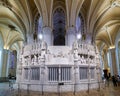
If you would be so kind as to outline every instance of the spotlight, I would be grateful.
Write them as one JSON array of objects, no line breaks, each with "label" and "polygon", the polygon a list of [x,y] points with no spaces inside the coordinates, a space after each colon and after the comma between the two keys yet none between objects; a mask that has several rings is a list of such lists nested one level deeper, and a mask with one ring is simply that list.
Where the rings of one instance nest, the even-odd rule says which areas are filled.
[{"label": "spotlight", "polygon": [[77,34],[77,39],[81,39],[81,34]]},{"label": "spotlight", "polygon": [[39,34],[38,36],[41,41],[43,37],[42,34]]}]

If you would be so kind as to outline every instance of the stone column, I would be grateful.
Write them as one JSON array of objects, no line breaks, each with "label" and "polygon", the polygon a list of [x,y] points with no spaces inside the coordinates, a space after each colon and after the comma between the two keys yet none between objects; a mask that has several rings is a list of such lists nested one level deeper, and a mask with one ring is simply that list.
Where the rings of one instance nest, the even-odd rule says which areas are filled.
[{"label": "stone column", "polygon": [[111,56],[111,51],[112,50],[108,49],[108,55],[109,53],[108,58],[109,61],[108,61],[110,69],[111,76],[112,74],[113,76],[113,72],[112,61],[112,56],[111,58],[112,54]]},{"label": "stone column", "polygon": [[111,61],[110,67],[111,75],[113,75],[118,74],[116,62],[116,59],[115,48],[111,48],[113,49],[109,49],[109,55],[110,53],[109,57],[110,63]]},{"label": "stone column", "polygon": [[48,46],[52,45],[52,29],[49,27],[43,27],[43,39],[47,44]]},{"label": "stone column", "polygon": [[100,62],[101,74],[102,76],[104,65],[102,54],[101,50],[99,53],[100,53],[99,59],[100,57]]},{"label": "stone column", "polygon": [[[118,41],[115,46],[116,48],[116,62],[118,74],[120,75],[120,41]],[[117,35],[117,37],[118,37],[118,36]]]},{"label": "stone column", "polygon": [[79,72],[78,59],[79,58],[78,53],[78,48],[77,44],[79,43],[75,42],[74,43],[73,49],[75,50],[73,50],[74,58],[74,96],[79,87],[79,85],[77,85],[79,81]]},{"label": "stone column", "polygon": [[67,30],[67,34],[66,38],[67,36],[66,40],[68,40],[66,42],[68,46],[72,46],[73,43],[76,39],[76,31],[75,27],[69,27]]},{"label": "stone column", "polygon": [[103,61],[104,65],[104,69],[107,69],[108,67],[108,61],[107,54],[107,50],[104,50],[104,54],[102,54]]},{"label": "stone column", "polygon": [[90,44],[91,44],[92,36],[93,35],[89,33],[85,34],[87,33],[83,33],[87,36],[85,36],[85,41],[89,43]]},{"label": "stone column", "polygon": [[33,41],[33,34],[27,33],[27,44],[33,43],[34,39]]},{"label": "stone column", "polygon": [[44,54],[44,58],[41,58],[42,62],[41,60],[41,88],[42,96],[44,94],[44,90],[45,80],[46,76],[45,78],[45,56]]},{"label": "stone column", "polygon": [[[8,49],[7,53],[8,51],[7,55],[8,55],[7,59],[7,63],[6,72],[6,76],[8,76],[9,75],[10,67],[11,60],[10,55],[10,51]],[[12,75],[12,74],[11,73],[11,75]]]},{"label": "stone column", "polygon": [[77,91],[79,87],[78,83],[79,81],[79,72],[78,59],[74,59],[74,96]]},{"label": "stone column", "polygon": [[19,55],[17,57],[17,63],[16,76],[16,83],[20,83],[21,80],[22,82],[22,69],[23,61],[23,57],[21,53],[19,51]]},{"label": "stone column", "polygon": [[1,77],[8,77],[8,73],[9,61],[9,50],[4,49],[3,52],[3,58],[2,71]]},{"label": "stone column", "polygon": [[2,71],[3,59],[3,49],[1,49],[0,52],[0,77],[2,77]]}]

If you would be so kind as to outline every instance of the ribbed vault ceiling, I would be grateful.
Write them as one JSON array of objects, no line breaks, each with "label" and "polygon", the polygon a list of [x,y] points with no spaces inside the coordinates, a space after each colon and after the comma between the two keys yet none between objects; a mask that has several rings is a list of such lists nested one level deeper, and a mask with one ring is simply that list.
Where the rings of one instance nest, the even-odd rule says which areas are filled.
[{"label": "ribbed vault ceiling", "polygon": [[[120,21],[120,0],[0,0],[0,30],[4,43],[4,47],[8,47],[9,48],[18,50],[21,44],[20,42],[27,39],[27,34],[30,34],[34,32],[34,28],[33,28],[35,17],[35,16],[38,12],[43,19],[43,26],[51,26],[49,27],[53,28],[53,14],[57,7],[59,7],[63,8],[66,13],[65,14],[66,25],[65,26],[67,31],[67,28],[76,24],[75,22],[78,15],[81,11],[82,16],[84,16],[86,28],[86,33],[92,34],[92,39],[96,42],[98,46],[102,46],[104,44],[109,47],[115,44],[115,39],[119,29]],[[14,29],[16,30],[10,30],[12,29],[8,26],[10,25],[15,27]]]}]

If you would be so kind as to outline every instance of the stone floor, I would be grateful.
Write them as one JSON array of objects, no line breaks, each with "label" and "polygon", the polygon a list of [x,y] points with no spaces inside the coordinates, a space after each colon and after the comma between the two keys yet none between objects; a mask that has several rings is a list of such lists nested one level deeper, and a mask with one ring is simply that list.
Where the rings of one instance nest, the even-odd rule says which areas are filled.
[{"label": "stone floor", "polygon": [[0,96],[120,96],[120,86],[116,87],[115,88],[111,82],[109,85],[108,87],[108,85],[102,88],[101,89],[101,90],[94,89],[96,90],[90,90],[89,92],[87,91],[76,92],[75,95],[73,92],[63,93],[42,93],[44,94],[37,92],[27,91],[19,90],[15,90],[11,85],[10,87],[9,83],[0,83]]}]

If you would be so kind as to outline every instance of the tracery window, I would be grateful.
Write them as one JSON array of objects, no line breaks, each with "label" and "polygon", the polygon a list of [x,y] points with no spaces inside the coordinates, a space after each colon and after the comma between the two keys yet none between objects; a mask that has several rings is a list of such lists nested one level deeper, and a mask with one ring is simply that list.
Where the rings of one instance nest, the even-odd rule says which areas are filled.
[{"label": "tracery window", "polygon": [[41,18],[40,14],[36,14],[34,22],[35,22],[34,29],[33,38],[34,40],[41,39],[39,37],[42,33],[43,23],[42,16]]},{"label": "tracery window", "polygon": [[78,16],[76,20],[76,31],[78,31],[76,32],[81,31],[81,20],[79,16]]},{"label": "tracery window", "polygon": [[38,20],[38,33],[41,33],[42,31],[43,23],[42,18],[41,16]]},{"label": "tracery window", "polygon": [[54,37],[54,41],[53,44],[56,45],[65,45],[65,13],[63,9],[61,8],[57,8],[54,13],[53,16],[53,25],[54,29],[53,33]]},{"label": "tracery window", "polygon": [[79,37],[79,40],[82,36],[82,39],[86,40],[85,39],[85,32],[84,28],[85,30],[84,20],[81,14],[81,12],[76,19],[76,32]]}]

